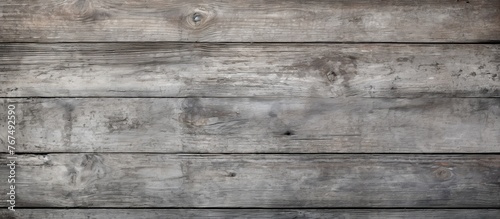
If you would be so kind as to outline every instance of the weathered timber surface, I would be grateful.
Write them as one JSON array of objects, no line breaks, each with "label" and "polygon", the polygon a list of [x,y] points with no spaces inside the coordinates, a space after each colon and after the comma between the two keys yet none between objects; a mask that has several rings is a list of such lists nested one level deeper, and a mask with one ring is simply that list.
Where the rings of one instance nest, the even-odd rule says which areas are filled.
[{"label": "weathered timber surface", "polygon": [[303,209],[297,210],[279,209],[186,209],[81,209],[21,209],[14,213],[8,212],[2,209],[0,212],[0,217],[4,219],[59,219],[63,218],[80,219],[142,219],[177,219],[192,218],[201,219],[207,218],[230,219],[288,219],[292,218],[301,219],[310,219],[308,218],[321,219],[393,219],[424,218],[443,219],[481,219],[497,218],[500,214],[500,210],[496,209],[472,209],[406,210],[392,210],[388,209],[370,210],[364,210],[360,209],[352,210],[315,210]]},{"label": "weathered timber surface", "polygon": [[210,44],[136,43],[130,44],[105,43],[101,44],[0,44],[0,97],[98,97],[102,96],[123,97],[240,97],[244,96],[289,97],[344,97],[348,96],[379,97],[500,97],[500,45],[446,45],[350,44]]},{"label": "weathered timber surface", "polygon": [[[411,153],[471,153],[500,152],[500,98],[441,98],[393,99],[371,98],[168,98],[40,98],[28,99],[1,99],[0,118],[6,118],[7,102],[12,101],[16,105],[18,152],[34,153],[61,152],[144,152],[195,153],[313,153],[335,152],[364,153],[406,152]],[[7,126],[3,123],[0,127],[0,139],[6,143]]]},{"label": "weathered timber surface", "polygon": [[147,0],[142,1],[102,0],[18,0],[16,1],[0,1],[0,42],[52,42],[113,41],[199,41],[222,42],[314,42],[322,41],[401,42],[470,42],[500,40],[500,0],[424,0],[420,1],[408,0],[340,0],[286,1],[282,0],[264,1],[225,0],[221,1],[199,0],[173,0],[169,1]]},{"label": "weathered timber surface", "polygon": [[[322,208],[335,207],[437,207],[444,208],[475,207],[496,208],[500,207],[498,196],[500,189],[500,155],[362,155],[358,154],[336,155],[262,155],[177,155],[155,154],[123,154],[70,154],[18,155],[16,170],[17,207],[246,207],[285,208],[318,207]],[[8,176],[8,168],[0,168],[1,176]],[[6,155],[2,155],[0,161],[4,167],[7,162]],[[7,191],[8,183],[2,183],[0,187],[3,191]],[[3,207],[8,203],[2,202]]]}]

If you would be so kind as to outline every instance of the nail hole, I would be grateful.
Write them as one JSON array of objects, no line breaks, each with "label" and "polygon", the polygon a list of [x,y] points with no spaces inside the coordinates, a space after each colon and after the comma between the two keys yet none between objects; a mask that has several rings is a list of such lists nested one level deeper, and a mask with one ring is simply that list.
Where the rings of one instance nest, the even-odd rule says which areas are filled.
[{"label": "nail hole", "polygon": [[289,136],[294,135],[294,132],[290,130],[287,130],[284,134],[284,135]]},{"label": "nail hole", "polygon": [[236,173],[232,172],[231,171],[228,175],[228,177],[235,177],[236,175]]}]

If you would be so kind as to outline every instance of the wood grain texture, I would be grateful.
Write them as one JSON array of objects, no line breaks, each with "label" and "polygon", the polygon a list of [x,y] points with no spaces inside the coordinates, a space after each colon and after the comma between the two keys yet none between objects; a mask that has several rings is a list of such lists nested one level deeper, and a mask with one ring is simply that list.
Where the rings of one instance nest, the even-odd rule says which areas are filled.
[{"label": "wood grain texture", "polygon": [[[27,153],[68,152],[139,152],[198,153],[320,153],[337,152],[360,153],[473,153],[500,152],[500,98],[455,98],[403,99],[359,98],[155,98],[36,98],[32,99],[10,99],[16,104],[17,120],[18,151]],[[6,143],[7,127],[4,123],[0,127],[0,138]],[[6,118],[7,100],[3,98],[0,113],[1,118]]]},{"label": "wood grain texture", "polygon": [[110,0],[18,0],[0,2],[0,42],[30,42],[137,41],[190,41],[225,42],[315,42],[323,41],[362,42],[462,42],[495,41],[500,39],[500,0],[423,0],[419,1],[409,0],[323,0],[303,1],[265,0],[250,1],[171,0],[167,1],[153,0],[134,1]]},{"label": "wood grain texture", "polygon": [[240,97],[244,96],[287,97],[344,97],[348,96],[379,97],[500,97],[500,45],[408,45],[386,44],[208,44],[142,43],[132,44],[105,43],[101,44],[0,44],[0,97],[194,97]]},{"label": "wood grain texture", "polygon": [[[123,154],[72,154],[18,155],[16,170],[17,207],[216,207],[261,207],[265,208],[366,207],[374,208],[379,207],[449,208],[470,207],[500,208],[498,196],[500,189],[500,155],[310,155],[176,155],[154,154]],[[0,174],[6,177],[8,168],[0,168]],[[0,187],[3,191],[7,191],[7,183],[2,183]],[[0,161],[4,167],[7,162],[3,154]],[[2,206],[8,204],[2,201]]]},{"label": "wood grain texture", "polygon": [[312,218],[317,219],[396,219],[419,218],[447,219],[451,218],[456,219],[489,219],[497,218],[500,214],[500,210],[496,209],[482,209],[422,210],[390,210],[386,209],[372,210],[313,210],[303,209],[297,210],[277,209],[193,209],[21,209],[14,213],[10,213],[5,210],[0,211],[0,217],[4,219],[59,219],[63,218],[80,219],[163,219],[180,219],[189,218],[202,219],[206,218],[229,219],[308,219]]}]

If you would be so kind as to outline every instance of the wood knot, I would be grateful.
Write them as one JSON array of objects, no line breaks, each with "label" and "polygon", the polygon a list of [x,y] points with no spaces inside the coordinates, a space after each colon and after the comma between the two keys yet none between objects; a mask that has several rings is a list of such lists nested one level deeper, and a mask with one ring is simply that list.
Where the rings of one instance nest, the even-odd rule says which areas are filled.
[{"label": "wood knot", "polygon": [[43,162],[43,165],[48,166],[52,166],[53,164],[51,158],[50,159],[49,155],[45,154],[43,155],[39,155],[38,158],[40,160]]},{"label": "wood knot", "polygon": [[86,22],[91,22],[109,19],[112,15],[100,8],[104,8],[97,2],[89,0],[77,0],[72,2],[69,1],[65,3],[61,4],[61,8],[56,14],[60,15],[69,20],[74,20]]},{"label": "wood knot", "polygon": [[326,75],[327,79],[331,82],[334,82],[336,80],[337,74],[336,75],[335,71],[331,70],[327,72]]},{"label": "wood knot", "polygon": [[440,167],[433,171],[433,173],[435,178],[442,181],[450,180],[453,176],[453,173],[450,168]]},{"label": "wood knot", "polygon": [[78,188],[84,186],[88,185],[94,182],[99,179],[103,178],[107,173],[107,168],[104,163],[104,159],[100,156],[95,154],[85,154],[82,156],[75,156],[71,158],[72,162],[67,165],[67,174],[69,181],[70,185],[72,185]]},{"label": "wood knot", "polygon": [[194,23],[199,22],[202,20],[202,15],[201,15],[198,13],[194,13],[193,16],[193,22],[196,22]]},{"label": "wood knot", "polygon": [[201,7],[193,10],[186,16],[183,23],[184,23],[187,28],[192,29],[202,29],[207,27],[215,17],[215,13],[213,10],[209,10],[206,8],[201,8]]}]

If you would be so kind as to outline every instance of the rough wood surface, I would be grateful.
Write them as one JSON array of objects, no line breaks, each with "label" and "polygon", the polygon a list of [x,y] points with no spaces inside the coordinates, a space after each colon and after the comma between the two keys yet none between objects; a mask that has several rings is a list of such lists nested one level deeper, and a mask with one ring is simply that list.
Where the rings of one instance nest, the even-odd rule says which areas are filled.
[{"label": "rough wood surface", "polygon": [[[500,190],[500,155],[319,155],[176,155],[154,154],[123,154],[72,154],[18,155],[16,170],[17,207],[222,207],[263,207],[267,208],[334,207],[383,207],[446,208],[473,207],[500,208],[500,200],[498,196]],[[8,168],[0,168],[1,176],[8,175]],[[7,163],[5,159],[6,155],[2,155],[0,161],[3,166]],[[0,187],[3,191],[7,191],[7,183],[2,183]],[[8,203],[2,202],[3,207]]]},{"label": "rough wood surface", "polygon": [[[419,99],[343,98],[278,98],[88,98],[36,99],[10,99],[16,104],[18,147],[19,152],[137,152],[254,153],[258,152],[283,153],[312,153],[335,152],[376,153],[382,152],[451,153],[463,153],[500,152],[500,98],[441,98]],[[6,143],[7,127],[4,123],[0,127],[0,138]],[[0,113],[1,118],[6,118],[7,100],[3,98]]]},{"label": "rough wood surface", "polygon": [[199,41],[222,42],[311,42],[323,41],[404,42],[470,42],[500,40],[500,0],[387,0],[339,0],[287,1],[281,0],[263,1],[225,0],[221,1],[201,0],[172,0],[168,1],[152,0],[133,1],[111,0],[18,0],[0,2],[0,41],[7,42],[130,41]]},{"label": "rough wood surface", "polygon": [[63,218],[80,219],[163,219],[182,219],[189,218],[202,219],[206,218],[229,219],[307,219],[311,218],[318,219],[405,219],[411,218],[454,219],[490,219],[497,218],[500,214],[500,210],[496,209],[484,209],[420,210],[390,210],[386,209],[376,210],[316,210],[302,209],[298,210],[278,209],[172,209],[21,209],[14,214],[4,210],[0,212],[0,217],[4,219],[59,219]]},{"label": "rough wood surface", "polygon": [[104,43],[100,44],[0,44],[0,96],[17,97],[89,97],[109,96],[118,97],[185,97],[189,96],[230,97],[254,96],[329,97],[361,96],[366,97],[500,97],[500,45],[408,45],[386,44],[183,44],[146,43],[136,44]]}]

